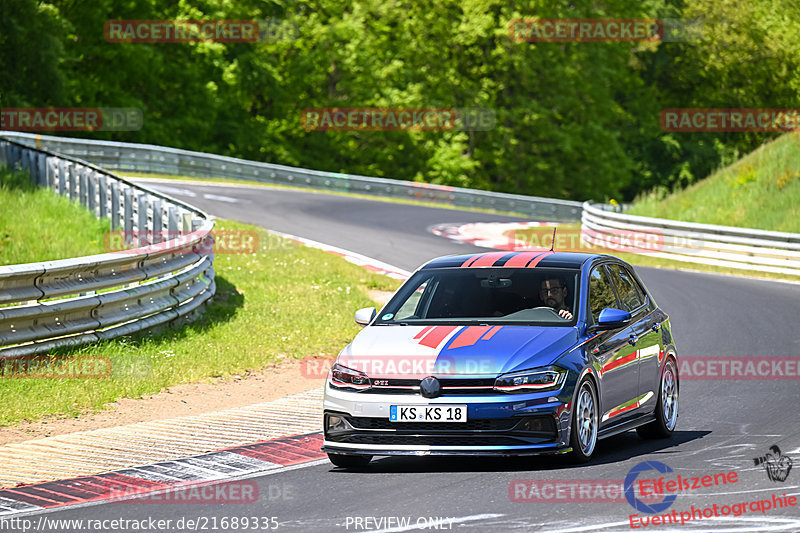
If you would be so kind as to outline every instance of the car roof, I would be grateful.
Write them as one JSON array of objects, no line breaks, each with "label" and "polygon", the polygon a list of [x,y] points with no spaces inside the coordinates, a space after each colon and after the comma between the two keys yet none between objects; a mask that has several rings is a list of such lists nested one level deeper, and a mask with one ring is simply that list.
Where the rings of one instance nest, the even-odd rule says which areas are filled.
[{"label": "car roof", "polygon": [[612,256],[598,254],[571,252],[555,252],[547,250],[543,251],[504,251],[445,256],[434,259],[425,264],[421,269],[448,268],[477,268],[484,267],[531,268],[536,267],[569,268],[580,269],[585,262],[595,258],[611,258]]}]

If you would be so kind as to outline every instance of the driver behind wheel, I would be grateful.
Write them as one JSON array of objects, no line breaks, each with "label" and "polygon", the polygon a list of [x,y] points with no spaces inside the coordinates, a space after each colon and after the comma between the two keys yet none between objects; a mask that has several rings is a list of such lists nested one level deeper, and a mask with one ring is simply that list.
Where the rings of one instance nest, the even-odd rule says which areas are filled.
[{"label": "driver behind wheel", "polygon": [[552,308],[557,312],[560,317],[569,320],[574,317],[565,301],[568,291],[565,283],[560,278],[551,278],[542,281],[540,288],[540,298],[547,306]]}]

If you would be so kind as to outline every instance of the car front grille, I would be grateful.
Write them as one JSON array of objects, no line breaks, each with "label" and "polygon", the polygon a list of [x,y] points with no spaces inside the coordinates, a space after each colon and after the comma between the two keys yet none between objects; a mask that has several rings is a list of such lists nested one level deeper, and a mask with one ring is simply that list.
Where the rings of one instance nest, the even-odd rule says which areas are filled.
[{"label": "car front grille", "polygon": [[[487,379],[483,378],[479,379],[473,378],[439,378],[442,389],[442,396],[471,395],[503,394],[493,389],[495,379],[491,378]],[[420,380],[416,379],[389,379],[385,385],[375,385],[364,392],[368,394],[401,394],[418,395]]]}]

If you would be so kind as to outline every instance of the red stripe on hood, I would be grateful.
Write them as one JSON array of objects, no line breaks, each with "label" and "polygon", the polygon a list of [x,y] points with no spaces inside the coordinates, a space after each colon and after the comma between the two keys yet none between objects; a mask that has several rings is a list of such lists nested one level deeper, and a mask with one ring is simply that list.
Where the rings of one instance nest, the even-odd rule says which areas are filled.
[{"label": "red stripe on hood", "polygon": [[483,340],[488,340],[498,332],[499,332],[502,327],[503,326],[495,326],[490,329],[482,339]]},{"label": "red stripe on hood", "polygon": [[414,340],[419,339],[421,338],[431,330],[434,326],[426,326],[418,333],[413,338]]},{"label": "red stripe on hood", "polygon": [[469,326],[461,331],[447,349],[453,349],[466,346],[472,346],[488,331],[493,328],[490,326]]},{"label": "red stripe on hood", "polygon": [[458,326],[435,326],[432,330],[428,332],[426,336],[420,340],[419,344],[425,346],[432,348],[437,348],[441,341],[456,329]]}]

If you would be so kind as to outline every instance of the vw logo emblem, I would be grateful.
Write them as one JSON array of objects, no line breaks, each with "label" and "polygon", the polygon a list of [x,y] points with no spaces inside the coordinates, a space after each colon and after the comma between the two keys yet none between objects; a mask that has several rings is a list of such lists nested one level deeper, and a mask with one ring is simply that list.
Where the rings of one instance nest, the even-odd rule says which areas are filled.
[{"label": "vw logo emblem", "polygon": [[428,398],[435,398],[441,395],[441,388],[440,383],[437,378],[431,377],[427,377],[420,382],[420,392],[423,397]]}]

